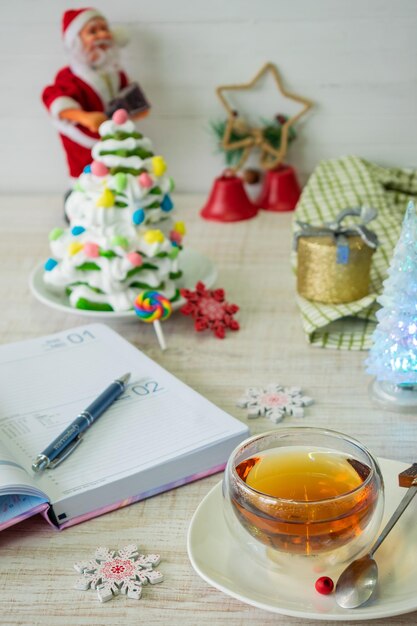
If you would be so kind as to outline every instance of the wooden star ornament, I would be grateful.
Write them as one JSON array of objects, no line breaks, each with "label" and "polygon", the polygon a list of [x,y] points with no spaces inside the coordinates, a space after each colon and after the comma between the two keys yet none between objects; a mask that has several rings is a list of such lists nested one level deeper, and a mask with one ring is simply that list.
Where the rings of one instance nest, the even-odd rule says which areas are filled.
[{"label": "wooden star ornament", "polygon": [[[227,151],[232,150],[243,149],[242,155],[239,161],[232,169],[236,171],[240,169],[246,161],[253,149],[257,148],[261,151],[260,164],[263,169],[273,169],[277,167],[283,162],[288,148],[289,130],[314,104],[306,98],[294,94],[286,90],[283,85],[277,68],[271,63],[266,63],[248,83],[219,86],[216,90],[216,94],[225,108],[228,116],[222,143],[223,149]],[[303,105],[300,111],[293,116],[286,119],[281,128],[281,140],[278,148],[274,148],[265,138],[262,128],[251,128],[242,118],[238,117],[237,112],[231,107],[224,94],[227,91],[251,90],[262,77],[268,73],[272,75],[277,89],[285,98],[299,103]],[[242,130],[243,125],[245,137],[237,140],[231,136],[234,131]]]}]

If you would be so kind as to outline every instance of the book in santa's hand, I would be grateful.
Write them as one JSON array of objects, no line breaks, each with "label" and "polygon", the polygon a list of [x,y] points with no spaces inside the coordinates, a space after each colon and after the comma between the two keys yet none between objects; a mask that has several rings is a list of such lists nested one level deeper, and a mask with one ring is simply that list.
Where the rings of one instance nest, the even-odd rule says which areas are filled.
[{"label": "book in santa's hand", "polygon": [[117,109],[124,109],[132,116],[149,111],[150,107],[150,104],[138,83],[132,82],[120,91],[116,97],[110,102],[106,108],[106,115],[110,118]]},{"label": "book in santa's hand", "polygon": [[[248,435],[247,427],[203,397],[160,366],[104,324],[90,324],[48,336],[0,346],[0,530],[37,513],[42,513],[49,522],[60,529],[66,527],[222,470],[233,448]],[[81,445],[55,468],[36,473],[31,470],[33,461],[110,383],[124,372],[131,372],[131,377],[124,392],[83,435]]]}]

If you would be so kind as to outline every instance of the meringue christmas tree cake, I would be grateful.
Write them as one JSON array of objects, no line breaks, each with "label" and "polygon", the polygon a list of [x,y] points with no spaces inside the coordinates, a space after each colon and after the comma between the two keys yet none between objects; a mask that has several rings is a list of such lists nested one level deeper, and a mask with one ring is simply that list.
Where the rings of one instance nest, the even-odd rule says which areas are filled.
[{"label": "meringue christmas tree cake", "polygon": [[67,293],[71,306],[81,309],[104,311],[125,311],[133,309],[134,300],[141,291],[148,289],[159,291],[172,301],[179,299],[178,281],[182,275],[177,264],[185,229],[183,223],[172,221],[173,204],[170,195],[174,183],[166,173],[166,165],[163,157],[154,155],[150,141],[139,133],[125,111],[120,109],[99,128],[100,139],[92,150],[92,162],[78,179],[65,207],[70,224],[68,229],[56,228],[49,235],[52,256],[45,263],[44,281],[47,287],[55,293]]}]

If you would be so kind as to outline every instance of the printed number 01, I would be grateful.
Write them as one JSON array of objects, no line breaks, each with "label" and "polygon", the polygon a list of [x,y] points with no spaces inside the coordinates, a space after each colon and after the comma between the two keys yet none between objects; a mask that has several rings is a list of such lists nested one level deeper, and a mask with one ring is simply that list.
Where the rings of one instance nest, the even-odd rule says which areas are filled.
[{"label": "printed number 01", "polygon": [[67,335],[67,338],[69,342],[75,344],[82,343],[85,339],[86,338],[95,339],[95,336],[89,331],[83,331],[83,333],[81,334],[75,333],[71,333]]}]

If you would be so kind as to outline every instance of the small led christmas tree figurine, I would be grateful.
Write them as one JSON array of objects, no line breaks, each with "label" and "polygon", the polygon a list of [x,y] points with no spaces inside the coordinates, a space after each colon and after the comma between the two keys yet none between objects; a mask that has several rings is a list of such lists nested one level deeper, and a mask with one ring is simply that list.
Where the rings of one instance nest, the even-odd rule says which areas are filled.
[{"label": "small led christmas tree figurine", "polygon": [[378,300],[382,307],[377,313],[378,324],[373,335],[373,344],[366,362],[368,372],[376,376],[371,388],[374,396],[380,403],[397,410],[417,409],[417,212],[414,203],[409,201],[399,240],[396,246],[388,273],[388,277],[384,282],[384,291]]}]

